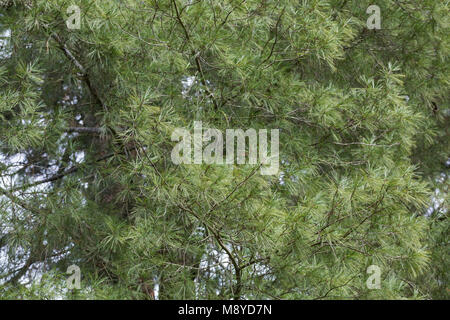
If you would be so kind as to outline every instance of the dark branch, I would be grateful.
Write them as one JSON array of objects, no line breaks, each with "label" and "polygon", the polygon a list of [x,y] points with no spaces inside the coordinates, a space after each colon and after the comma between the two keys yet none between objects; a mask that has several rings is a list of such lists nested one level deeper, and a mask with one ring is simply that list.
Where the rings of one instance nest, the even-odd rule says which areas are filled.
[{"label": "dark branch", "polygon": [[88,133],[101,134],[102,132],[103,131],[99,128],[95,127],[69,127],[67,131],[70,132],[84,133]]}]

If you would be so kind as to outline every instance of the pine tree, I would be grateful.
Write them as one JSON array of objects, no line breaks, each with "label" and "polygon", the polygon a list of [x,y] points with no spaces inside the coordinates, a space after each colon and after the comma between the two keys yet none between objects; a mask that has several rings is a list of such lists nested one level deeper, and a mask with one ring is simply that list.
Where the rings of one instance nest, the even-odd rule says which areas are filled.
[{"label": "pine tree", "polygon": [[[86,1],[0,0],[0,272],[0,294],[3,298],[148,299],[412,299],[447,298],[448,235],[447,208],[448,193],[449,43],[449,2],[436,0],[362,0],[248,1],[132,0]],[[194,121],[202,121],[204,128],[229,129],[280,129],[280,174],[260,175],[260,164],[174,164],[170,155],[176,143],[170,137],[178,127],[193,132]],[[65,282],[69,265],[80,266],[81,289],[68,290]],[[374,265],[381,271],[380,289],[371,291],[366,284],[368,267]],[[368,6],[379,6],[381,28],[368,28]],[[72,5],[80,8],[80,28],[69,28],[76,17]],[[441,207],[430,213],[437,200]],[[441,192],[433,199],[435,188]]]}]

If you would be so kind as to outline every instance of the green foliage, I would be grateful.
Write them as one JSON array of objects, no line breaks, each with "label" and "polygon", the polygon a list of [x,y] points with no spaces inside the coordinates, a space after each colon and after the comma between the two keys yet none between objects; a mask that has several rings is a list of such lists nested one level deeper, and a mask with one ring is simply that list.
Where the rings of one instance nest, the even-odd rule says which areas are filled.
[{"label": "green foliage", "polygon": [[[0,294],[3,299],[155,299],[241,299],[415,299],[448,298],[448,181],[435,180],[448,173],[449,63],[449,2],[433,0],[376,1],[381,10],[381,30],[369,30],[366,26],[368,1],[315,0],[301,1],[255,1],[120,0],[98,1],[37,0],[33,1],[1,1],[0,33],[10,30],[0,51]],[[170,138],[175,127],[192,129],[194,120],[223,131],[231,128],[280,129],[280,176],[261,176],[258,165],[174,165],[170,156],[175,143]],[[64,284],[66,268],[74,263],[81,267],[82,289],[68,291]],[[72,31],[66,26],[67,8],[74,3],[81,9],[81,29]],[[381,290],[366,288],[367,266],[381,267]],[[443,199],[442,206],[431,216],[426,210]]]}]

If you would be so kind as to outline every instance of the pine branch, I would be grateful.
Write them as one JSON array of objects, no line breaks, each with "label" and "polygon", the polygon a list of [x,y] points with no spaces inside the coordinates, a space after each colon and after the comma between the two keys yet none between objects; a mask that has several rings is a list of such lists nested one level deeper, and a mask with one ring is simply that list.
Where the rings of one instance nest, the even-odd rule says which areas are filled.
[{"label": "pine branch", "polygon": [[[63,178],[66,176],[76,172],[80,169],[80,165],[75,165],[61,173],[48,178],[36,182],[21,186],[8,190],[8,192],[15,192],[20,190],[24,190],[35,186],[40,185],[45,183],[54,182]],[[94,163],[102,161],[112,157],[113,156],[117,154],[115,153],[111,153],[102,157],[101,157],[94,161]],[[0,191],[1,193],[1,188]]]},{"label": "pine branch", "polygon": [[72,53],[67,47],[66,45],[60,38],[57,34],[53,34],[52,37],[58,44],[58,47],[64,54],[79,70],[90,92],[96,103],[100,105],[105,110],[103,111],[108,111],[108,109],[101,99],[96,89],[92,84],[89,76],[87,70]]},{"label": "pine branch", "polygon": [[84,133],[88,133],[101,134],[102,132],[103,131],[99,128],[95,127],[69,127],[67,131],[69,132]]}]

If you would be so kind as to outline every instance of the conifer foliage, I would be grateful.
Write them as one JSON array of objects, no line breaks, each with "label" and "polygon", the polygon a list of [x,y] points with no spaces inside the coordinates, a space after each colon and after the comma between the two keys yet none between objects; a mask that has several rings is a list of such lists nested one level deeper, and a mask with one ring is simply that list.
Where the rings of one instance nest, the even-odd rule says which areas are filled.
[{"label": "conifer foliage", "polygon": [[[224,0],[106,0],[1,0],[0,9],[0,298],[159,299],[410,299],[448,298],[448,269],[449,65],[449,1],[435,0]],[[170,137],[178,127],[193,131],[195,121],[202,121],[204,128],[229,129],[279,129],[279,172],[275,175],[260,175],[260,164],[174,164],[170,155],[176,143]],[[81,275],[80,289],[67,289],[67,270],[70,265],[78,265]],[[369,28],[367,9],[373,4],[380,8],[380,28]],[[377,289],[367,284],[369,265],[380,269],[380,282]],[[73,28],[74,11],[72,5],[80,10],[79,26]]]}]

